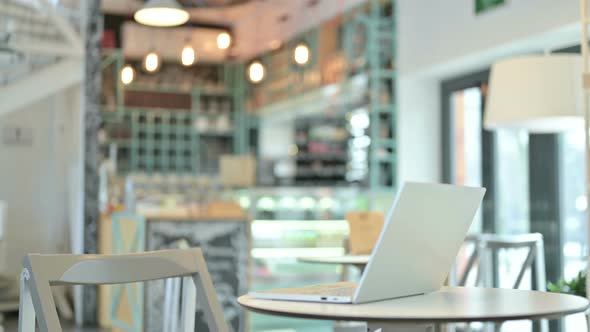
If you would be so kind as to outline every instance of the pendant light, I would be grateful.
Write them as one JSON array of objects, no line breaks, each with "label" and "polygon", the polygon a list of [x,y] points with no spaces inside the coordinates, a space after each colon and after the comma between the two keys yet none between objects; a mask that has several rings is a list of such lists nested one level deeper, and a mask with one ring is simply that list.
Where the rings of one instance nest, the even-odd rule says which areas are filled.
[{"label": "pendant light", "polygon": [[176,0],[148,0],[141,9],[135,12],[134,19],[139,23],[150,26],[165,27],[177,26],[185,23],[190,19],[190,14],[185,10],[182,7]]},{"label": "pendant light", "polygon": [[217,35],[217,47],[222,50],[224,50],[229,48],[231,44],[231,35],[227,32],[224,31]]},{"label": "pendant light", "polygon": [[[261,83],[264,79],[266,75],[266,69],[261,61],[255,60],[248,65],[247,70],[247,74],[246,72],[248,78],[251,83],[256,84]],[[256,20],[255,23],[255,32],[254,30],[255,39],[258,39],[260,35],[258,32],[259,24],[260,20]],[[260,12],[260,2],[257,2],[256,7],[256,12]],[[260,41],[256,40],[256,44],[258,45]]]},{"label": "pendant light", "polygon": [[191,42],[188,38],[184,47],[181,52],[181,61],[182,65],[186,66],[190,66],[194,64],[196,60],[196,54],[194,49],[190,43]]},{"label": "pendant light", "polygon": [[304,66],[309,62],[310,58],[310,54],[311,52],[308,45],[305,43],[301,42],[296,46],[293,53],[293,57],[296,64],[300,66]]},{"label": "pendant light", "polygon": [[259,61],[253,61],[248,67],[248,76],[249,80],[253,83],[259,83],[264,79],[266,74],[266,70],[263,64]]},{"label": "pendant light", "polygon": [[145,70],[151,73],[153,73],[157,71],[160,67],[161,62],[160,59],[159,55],[153,51],[151,51],[145,56],[143,64],[145,69]]},{"label": "pendant light", "polygon": [[134,70],[130,65],[127,65],[122,68],[120,75],[121,82],[125,85],[131,84],[133,80],[135,75]]},{"label": "pendant light", "polygon": [[539,55],[521,56],[505,59],[497,62],[492,66],[490,79],[489,90],[486,100],[486,107],[484,125],[487,129],[506,128],[519,128],[535,133],[551,133],[565,131],[575,128],[582,128],[584,114],[582,74],[583,59],[578,55],[560,54],[551,55]]}]

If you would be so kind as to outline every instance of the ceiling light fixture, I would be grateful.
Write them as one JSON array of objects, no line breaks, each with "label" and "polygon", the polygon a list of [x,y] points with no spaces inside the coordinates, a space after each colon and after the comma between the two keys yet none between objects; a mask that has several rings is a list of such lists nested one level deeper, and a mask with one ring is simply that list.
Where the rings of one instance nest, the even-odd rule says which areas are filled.
[{"label": "ceiling light fixture", "polygon": [[248,67],[248,76],[249,80],[253,83],[260,83],[264,78],[266,74],[266,71],[264,65],[259,61],[253,61]]},{"label": "ceiling light fixture", "polygon": [[222,50],[228,49],[230,47],[231,43],[231,36],[229,33],[225,32],[221,32],[217,37],[217,47]]},{"label": "ceiling light fixture", "polygon": [[157,53],[156,53],[152,51],[146,55],[144,59],[144,67],[146,71],[151,72],[155,72],[159,69],[160,65],[160,58]]},{"label": "ceiling light fixture", "polygon": [[129,66],[131,65],[126,65],[126,66],[122,68],[120,75],[121,82],[125,85],[127,85],[131,83],[134,79],[135,74],[134,71],[133,67]]},{"label": "ceiling light fixture", "polygon": [[185,23],[190,19],[190,14],[185,10],[182,7],[176,0],[148,0],[141,9],[137,10],[134,15],[134,19],[139,23],[150,26],[165,27],[177,26]]},{"label": "ceiling light fixture", "polygon": [[310,58],[310,52],[311,54],[309,47],[304,43],[300,43],[295,47],[294,52],[294,60],[298,65],[303,66],[307,64],[309,62]]},{"label": "ceiling light fixture", "polygon": [[582,75],[583,60],[579,55],[559,54],[541,55],[520,56],[499,61],[493,64],[491,71],[489,90],[487,97],[484,125],[487,129],[505,128],[509,127],[523,129],[535,133],[550,133],[570,130],[574,128],[582,128],[584,115]]},{"label": "ceiling light fixture", "polygon": [[196,56],[195,51],[188,41],[187,43],[182,50],[181,55],[181,61],[182,65],[186,66],[190,66],[194,64],[196,60]]}]

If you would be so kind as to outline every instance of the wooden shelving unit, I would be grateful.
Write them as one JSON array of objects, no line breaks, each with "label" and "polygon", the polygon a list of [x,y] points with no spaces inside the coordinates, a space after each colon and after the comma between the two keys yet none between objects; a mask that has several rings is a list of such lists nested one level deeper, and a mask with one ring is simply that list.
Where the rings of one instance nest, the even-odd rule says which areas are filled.
[{"label": "wooden shelving unit", "polygon": [[117,168],[119,173],[137,172],[158,173],[187,173],[215,174],[218,170],[219,155],[233,153],[243,153],[241,146],[236,141],[245,139],[245,128],[236,128],[245,125],[240,119],[244,116],[242,91],[237,83],[238,75],[242,75],[242,66],[234,64],[211,64],[199,65],[188,69],[177,64],[164,64],[158,73],[151,74],[143,73],[139,62],[128,62],[135,67],[136,78],[130,85],[126,86],[120,83],[118,73],[124,61],[121,51],[116,51],[104,56],[103,107],[102,117],[105,140],[101,144],[101,149],[105,157],[116,151]]}]

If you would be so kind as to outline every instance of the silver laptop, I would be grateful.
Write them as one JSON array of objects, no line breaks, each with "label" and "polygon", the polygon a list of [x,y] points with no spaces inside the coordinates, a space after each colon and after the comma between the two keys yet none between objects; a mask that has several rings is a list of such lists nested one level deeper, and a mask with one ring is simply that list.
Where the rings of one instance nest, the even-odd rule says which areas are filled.
[{"label": "silver laptop", "polygon": [[398,194],[392,208],[387,217],[382,231],[359,283],[344,282],[296,288],[251,292],[252,297],[262,299],[341,303],[362,303],[422,294],[438,290],[443,284],[481,203],[485,192],[485,188],[423,183],[405,183]]}]

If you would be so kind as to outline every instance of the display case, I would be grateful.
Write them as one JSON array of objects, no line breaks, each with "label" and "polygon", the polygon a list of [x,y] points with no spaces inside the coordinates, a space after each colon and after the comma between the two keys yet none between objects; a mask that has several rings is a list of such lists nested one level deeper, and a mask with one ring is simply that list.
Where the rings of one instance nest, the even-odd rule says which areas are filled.
[{"label": "display case", "polygon": [[[251,218],[252,262],[250,290],[260,290],[285,287],[293,287],[339,281],[343,270],[341,266],[303,263],[297,261],[298,257],[338,256],[345,253],[345,242],[348,236],[348,224],[344,217],[345,212],[350,210],[367,209],[369,202],[369,194],[357,188],[282,187],[280,188],[257,188],[228,192],[224,194],[234,199],[245,209],[249,211]],[[330,331],[332,326],[332,322],[302,320],[292,321],[288,319],[271,317],[252,314],[250,321],[251,331],[262,331],[277,330],[287,327],[297,326],[297,331]]]}]

